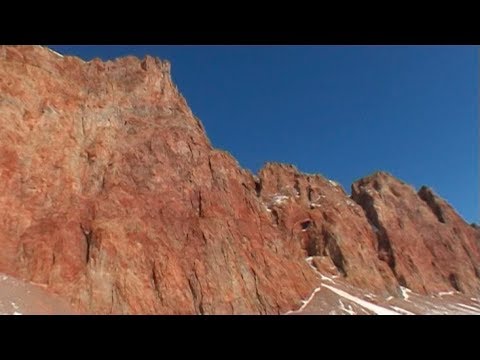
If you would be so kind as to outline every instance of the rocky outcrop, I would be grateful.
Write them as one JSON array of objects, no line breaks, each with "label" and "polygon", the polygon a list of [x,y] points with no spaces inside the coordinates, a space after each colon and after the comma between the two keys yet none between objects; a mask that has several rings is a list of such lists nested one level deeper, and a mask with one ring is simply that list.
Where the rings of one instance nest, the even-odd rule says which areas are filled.
[{"label": "rocky outcrop", "polygon": [[239,167],[236,161],[226,153],[212,148],[199,121],[192,113],[171,80],[169,63],[148,57],[142,60],[129,57],[103,63],[98,60],[87,62],[75,57],[61,57],[43,47],[0,47],[0,214],[0,271],[46,285],[53,291],[69,299],[80,308],[99,313],[284,313],[309,294],[317,280],[303,259],[300,247],[293,243],[284,244],[282,235],[270,221],[268,213],[256,195],[253,176]]},{"label": "rocky outcrop", "polygon": [[194,116],[172,81],[168,62],[149,57],[142,60],[130,57],[104,62],[60,55],[39,46],[12,47],[1,46],[0,54],[0,271],[44,286],[68,300],[79,310],[97,313],[154,313],[177,314],[283,313],[299,306],[318,284],[318,271],[336,274],[355,286],[382,294],[399,295],[399,284],[423,293],[453,288],[466,293],[478,292],[478,231],[462,221],[449,205],[425,188],[417,193],[391,176],[378,174],[354,183],[351,199],[339,185],[318,175],[302,174],[289,165],[268,164],[255,176],[240,167],[229,154],[212,147],[199,120]]},{"label": "rocky outcrop", "polygon": [[314,263],[319,270],[328,271],[328,264],[332,264],[337,272],[348,279],[351,283],[359,287],[381,292],[396,292],[397,283],[391,270],[377,255],[375,229],[368,221],[362,208],[347,195],[340,185],[319,175],[308,175],[299,173],[293,166],[277,164],[268,164],[260,171],[259,178],[262,201],[268,204],[274,222],[289,239],[290,241],[301,244],[306,256],[314,258]]},{"label": "rocky outcrop", "polygon": [[363,207],[370,222],[377,228],[378,246],[382,260],[388,264],[400,284],[422,294],[442,291],[455,290],[474,295],[480,292],[480,252],[474,229],[462,220],[455,212],[452,207],[426,187],[422,187],[417,193],[413,188],[384,172],[380,172],[358,181],[352,185],[352,198]]}]

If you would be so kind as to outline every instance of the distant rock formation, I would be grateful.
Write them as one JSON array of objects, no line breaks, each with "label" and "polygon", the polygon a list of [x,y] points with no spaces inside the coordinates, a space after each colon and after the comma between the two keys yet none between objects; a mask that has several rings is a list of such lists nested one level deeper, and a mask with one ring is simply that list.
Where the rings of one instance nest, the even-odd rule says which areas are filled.
[{"label": "distant rock formation", "polygon": [[319,284],[318,276],[306,259],[321,273],[335,273],[354,286],[387,296],[401,296],[401,285],[421,294],[453,290],[477,296],[480,291],[480,232],[462,220],[449,205],[426,187],[418,192],[387,173],[376,173],[353,184],[351,197],[337,184],[320,176],[299,173],[292,165],[268,164],[256,176],[241,168],[231,155],[212,147],[199,120],[195,117],[172,81],[168,62],[150,57],[141,60],[131,56],[104,63],[97,59],[87,62],[75,57],[61,55],[41,46],[0,46],[0,271],[25,280],[43,284],[81,311],[97,313],[164,314],[279,314],[298,308]]}]

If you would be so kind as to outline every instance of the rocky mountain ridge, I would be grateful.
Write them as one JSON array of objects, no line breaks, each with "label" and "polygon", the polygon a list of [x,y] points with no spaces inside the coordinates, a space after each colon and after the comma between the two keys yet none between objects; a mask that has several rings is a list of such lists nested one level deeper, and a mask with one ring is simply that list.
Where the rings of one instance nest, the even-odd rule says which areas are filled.
[{"label": "rocky mountain ridge", "polygon": [[141,59],[127,57],[105,62],[97,59],[87,62],[75,57],[63,56],[41,46],[0,46],[0,59],[0,272],[40,284],[68,301],[79,311],[98,313],[153,314],[280,314],[297,309],[321,283],[318,274],[338,276],[349,285],[386,297],[401,297],[403,287],[422,295],[453,291],[475,297],[480,293],[480,231],[464,222],[449,204],[425,187],[417,191],[384,171],[354,182],[351,197],[337,184],[319,175],[302,174],[294,166],[269,163],[256,176],[241,168],[231,154],[213,148],[199,119],[195,117],[171,79],[170,63],[151,57]]}]

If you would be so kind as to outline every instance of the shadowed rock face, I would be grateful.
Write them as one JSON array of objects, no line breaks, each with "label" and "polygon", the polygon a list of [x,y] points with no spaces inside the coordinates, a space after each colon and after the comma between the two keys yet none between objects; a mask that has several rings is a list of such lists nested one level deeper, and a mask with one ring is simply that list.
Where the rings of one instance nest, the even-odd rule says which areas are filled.
[{"label": "shadowed rock face", "polygon": [[417,194],[414,189],[386,173],[377,173],[352,184],[352,198],[364,208],[369,221],[378,228],[378,245],[383,260],[388,263],[400,284],[422,294],[442,291],[455,290],[474,295],[479,293],[480,255],[475,229],[464,222],[446,202],[434,194],[430,189],[423,186]]},{"label": "shadowed rock face", "polygon": [[383,294],[398,294],[399,283],[423,293],[456,288],[464,292],[478,291],[479,231],[463,222],[450,206],[426,189],[417,193],[387,174],[377,174],[353,184],[352,199],[339,186],[320,176],[302,174],[290,166],[269,163],[257,177],[242,169],[228,153],[212,148],[200,122],[192,113],[170,78],[170,63],[149,57],[142,60],[132,57],[105,62],[61,56],[43,47],[1,47],[0,54],[0,271],[41,284],[85,311],[97,313],[155,313],[178,314],[249,313],[282,313],[298,307],[301,299],[308,297],[318,283],[317,275],[304,259],[312,256],[318,270],[338,273],[353,285]]},{"label": "shadowed rock face", "polygon": [[261,193],[262,201],[268,204],[279,229],[287,236],[288,241],[301,244],[306,256],[316,257],[315,265],[319,267],[321,263],[332,264],[340,274],[347,278],[351,283],[359,287],[381,292],[396,292],[397,283],[390,268],[384,262],[380,261],[377,255],[375,231],[365,216],[363,209],[348,196],[339,184],[317,175],[308,175],[299,173],[294,167],[277,164],[268,164],[260,171]]}]

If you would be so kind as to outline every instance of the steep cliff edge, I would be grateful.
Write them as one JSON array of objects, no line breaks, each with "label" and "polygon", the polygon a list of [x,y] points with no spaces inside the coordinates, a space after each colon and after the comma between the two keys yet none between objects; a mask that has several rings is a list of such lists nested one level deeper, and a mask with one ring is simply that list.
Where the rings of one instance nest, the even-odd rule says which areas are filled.
[{"label": "steep cliff edge", "polygon": [[442,200],[425,188],[417,194],[390,176],[378,174],[354,183],[351,198],[336,184],[320,176],[302,174],[289,165],[269,164],[256,176],[241,168],[229,154],[212,147],[199,120],[195,117],[171,80],[169,62],[149,57],[142,60],[130,57],[105,62],[58,55],[47,48],[36,46],[0,46],[0,272],[45,285],[48,289],[67,299],[80,310],[98,313],[156,313],[173,314],[282,313],[297,308],[319,283],[311,264],[321,271],[337,274],[353,285],[383,294],[399,295],[401,285],[426,293],[451,289],[478,294],[480,261],[477,230],[467,224]]}]

